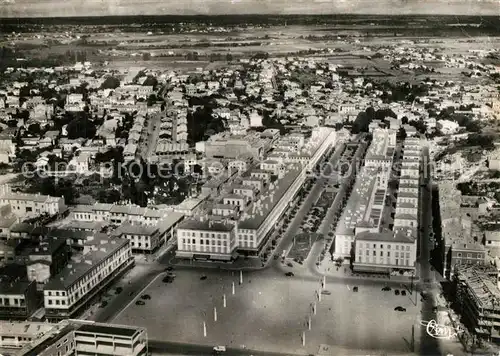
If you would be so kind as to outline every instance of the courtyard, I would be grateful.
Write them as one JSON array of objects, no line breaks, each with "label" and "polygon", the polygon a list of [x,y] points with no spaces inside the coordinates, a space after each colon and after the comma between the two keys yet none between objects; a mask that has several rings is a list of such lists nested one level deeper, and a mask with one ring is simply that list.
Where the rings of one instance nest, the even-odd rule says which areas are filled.
[{"label": "courtyard", "polygon": [[[358,292],[353,291],[353,287],[342,283],[326,285],[327,294],[322,294],[320,302],[316,294],[322,283],[298,275],[286,278],[272,269],[243,273],[243,282],[240,286],[238,272],[214,270],[208,271],[187,270],[175,270],[176,277],[173,283],[162,283],[163,274],[158,277],[113,319],[114,323],[147,327],[149,339],[183,343],[206,345],[225,345],[229,347],[292,354],[304,354],[317,353],[321,345],[331,345],[328,351],[345,354],[347,349],[355,351],[363,350],[367,351],[386,350],[392,353],[408,353],[412,326],[415,325],[415,341],[418,350],[419,331],[418,320],[419,311],[409,296],[396,296],[393,291],[383,292],[380,284],[360,286]],[[152,298],[140,306],[134,303],[145,293]],[[407,312],[393,311],[396,306],[405,307]],[[235,295],[231,294],[233,281],[235,285]],[[311,319],[311,330],[308,330],[309,315]],[[224,293],[226,297],[226,309],[223,304]],[[214,306],[218,321],[214,321]],[[305,346],[301,343],[305,331]],[[206,325],[206,338],[203,326],[204,321]],[[312,310],[316,302],[316,313]]]}]

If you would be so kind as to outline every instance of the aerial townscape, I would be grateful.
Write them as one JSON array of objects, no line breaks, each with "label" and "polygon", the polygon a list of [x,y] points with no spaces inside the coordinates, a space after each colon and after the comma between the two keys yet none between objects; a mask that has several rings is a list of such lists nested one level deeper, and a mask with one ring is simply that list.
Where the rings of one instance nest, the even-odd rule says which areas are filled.
[{"label": "aerial townscape", "polygon": [[[497,355],[500,351],[500,21],[498,16],[395,15],[285,15],[52,17],[26,18],[2,10],[0,22],[0,356],[138,355],[322,355]],[[5,9],[15,9],[15,2],[5,1]]]}]

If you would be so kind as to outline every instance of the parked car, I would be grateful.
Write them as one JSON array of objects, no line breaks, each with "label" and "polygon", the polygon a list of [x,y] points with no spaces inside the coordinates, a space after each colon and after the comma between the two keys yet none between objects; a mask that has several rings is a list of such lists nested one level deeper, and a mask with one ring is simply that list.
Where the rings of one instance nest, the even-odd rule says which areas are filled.
[{"label": "parked car", "polygon": [[353,292],[358,292],[358,287],[356,286],[353,287]]},{"label": "parked car", "polygon": [[145,302],[141,300],[137,300],[135,304],[138,305],[145,305]]},{"label": "parked car", "polygon": [[207,276],[206,275],[202,275],[200,278],[200,280],[206,280],[207,278]]},{"label": "parked car", "polygon": [[213,349],[213,351],[218,352],[216,353],[221,352],[226,352],[226,347],[224,346],[215,346]]},{"label": "parked car", "polygon": [[150,300],[151,298],[151,296],[147,294],[145,294],[141,296],[141,299],[146,300]]},{"label": "parked car", "polygon": [[173,266],[169,266],[165,268],[165,271],[173,271],[174,269],[174,267]]},{"label": "parked car", "polygon": [[402,290],[401,293],[402,296],[406,296],[406,291]]},{"label": "parked car", "polygon": [[289,267],[293,267],[293,264],[290,262],[288,262],[287,265]]},{"label": "parked car", "polygon": [[294,276],[294,273],[292,272],[287,272],[286,271],[285,276],[290,277]]},{"label": "parked car", "polygon": [[394,309],[395,311],[406,312],[406,308],[400,307],[402,306],[398,306]]},{"label": "parked car", "polygon": [[391,287],[387,286],[386,286],[382,288],[382,291],[391,291]]},{"label": "parked car", "polygon": [[121,287],[117,287],[115,290],[115,294],[120,294],[123,290],[123,288]]},{"label": "parked car", "polygon": [[397,289],[394,291],[395,295],[400,295],[400,291]]}]

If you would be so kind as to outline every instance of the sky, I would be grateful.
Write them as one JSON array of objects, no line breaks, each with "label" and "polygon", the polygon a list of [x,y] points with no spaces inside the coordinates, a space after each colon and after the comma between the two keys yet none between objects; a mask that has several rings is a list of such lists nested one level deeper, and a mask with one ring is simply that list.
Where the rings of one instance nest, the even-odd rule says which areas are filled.
[{"label": "sky", "polygon": [[340,14],[344,13],[359,14],[380,14],[384,15],[419,14],[480,15],[487,15],[500,16],[500,0],[0,0],[0,17],[42,17],[87,16],[149,15],[206,15],[229,14]]}]

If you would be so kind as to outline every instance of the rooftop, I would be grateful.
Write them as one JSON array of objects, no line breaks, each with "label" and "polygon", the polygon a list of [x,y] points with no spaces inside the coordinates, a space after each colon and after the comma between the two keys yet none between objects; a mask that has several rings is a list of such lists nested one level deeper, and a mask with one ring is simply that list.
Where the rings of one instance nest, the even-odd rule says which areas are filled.
[{"label": "rooftop", "polygon": [[48,283],[44,286],[44,290],[60,290],[68,288],[91,270],[109,256],[113,254],[118,250],[129,243],[127,239],[105,238],[100,234],[99,237],[97,237],[92,240],[87,240],[86,244],[94,248],[85,253],[78,256],[73,257],[71,262],[58,274],[54,277],[50,279]]},{"label": "rooftop", "polygon": [[243,215],[238,225],[240,229],[258,229],[276,205],[282,198],[296,179],[298,178],[302,171],[302,166],[299,164],[293,164],[288,166],[288,170],[283,177],[279,179],[275,182],[268,185],[258,197],[259,198],[250,204],[250,205]]},{"label": "rooftop", "polygon": [[372,174],[372,170],[365,167],[363,167],[357,179],[349,199],[338,224],[336,231],[337,234],[346,235],[354,235],[354,230],[357,224],[366,219],[366,217],[370,215],[369,206],[370,202],[375,191],[376,181],[376,175]]},{"label": "rooftop", "polygon": [[486,308],[493,309],[495,306],[497,309],[500,304],[500,291],[497,284],[497,271],[491,266],[469,265],[457,265],[455,268],[455,277],[466,285],[471,295],[479,308]]},{"label": "rooftop", "polygon": [[369,241],[386,242],[409,243],[414,243],[415,239],[412,237],[411,233],[397,232],[383,232],[375,233],[366,231],[358,234],[355,236],[356,241]]},{"label": "rooftop", "polygon": [[235,227],[234,225],[217,222],[213,222],[209,220],[187,219],[189,220],[185,220],[179,224],[178,229],[196,230],[207,231],[213,231],[228,232],[232,231]]}]

